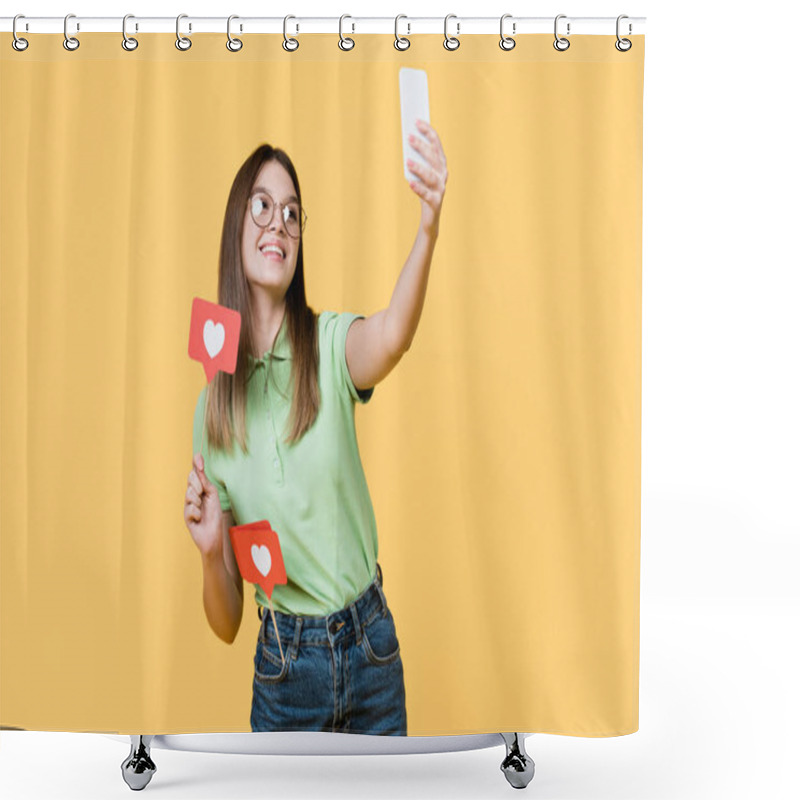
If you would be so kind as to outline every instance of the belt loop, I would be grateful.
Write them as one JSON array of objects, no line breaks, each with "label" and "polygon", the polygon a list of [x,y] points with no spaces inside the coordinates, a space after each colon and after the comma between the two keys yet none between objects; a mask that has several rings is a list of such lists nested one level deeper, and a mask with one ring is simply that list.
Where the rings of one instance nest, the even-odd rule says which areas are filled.
[{"label": "belt loop", "polygon": [[361,645],[361,632],[362,630],[359,616],[357,610],[356,604],[355,602],[350,605],[351,614],[353,619],[356,636],[356,645]]},{"label": "belt loop", "polygon": [[378,585],[378,591],[382,605],[383,609],[383,617],[387,616],[388,610],[388,606],[382,587]]},{"label": "belt loop", "polygon": [[388,612],[388,606],[382,586],[383,586],[383,574],[380,566],[376,561],[377,569],[377,580],[375,585],[380,598],[383,609],[383,616],[386,617]]},{"label": "belt loop", "polygon": [[383,592],[383,571],[380,564],[376,560],[375,565],[378,575],[375,583],[375,587],[378,591],[378,595],[381,599],[381,604],[383,607],[383,616],[385,617],[389,610],[389,606],[386,600],[386,596]]},{"label": "belt loop", "polygon": [[296,620],[294,639],[292,645],[292,652],[291,656],[293,660],[297,660],[302,628],[302,618],[297,615]]}]

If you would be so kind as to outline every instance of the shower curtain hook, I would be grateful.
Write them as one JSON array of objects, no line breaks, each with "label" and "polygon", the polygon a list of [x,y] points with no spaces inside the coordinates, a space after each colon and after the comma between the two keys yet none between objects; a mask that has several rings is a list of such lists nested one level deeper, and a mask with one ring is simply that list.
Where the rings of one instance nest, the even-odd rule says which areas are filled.
[{"label": "shower curtain hook", "polygon": [[[515,47],[516,42],[512,37],[508,37],[504,35],[503,27],[505,18],[512,18],[512,14],[503,14],[500,20],[500,40],[499,45],[502,50],[509,51]],[[512,33],[515,33],[515,23],[512,22]]]},{"label": "shower curtain hook", "polygon": [[[444,24],[444,39],[443,46],[449,51],[456,51],[460,45],[460,42],[458,38],[448,36],[447,28],[448,22],[450,18],[457,18],[457,14],[449,14],[445,17]],[[457,21],[456,35],[460,32],[460,23]]]},{"label": "shower curtain hook", "polygon": [[[123,17],[122,30],[123,40],[121,44],[122,48],[128,51],[136,50],[138,46],[138,40],[132,37],[128,37],[126,31],[126,23],[129,18],[136,18],[131,14],[127,14]],[[138,24],[136,28],[138,31]]]},{"label": "shower curtain hook", "polygon": [[[631,49],[632,43],[628,38],[620,38],[620,21],[623,19],[629,19],[628,15],[621,15],[617,18],[616,25],[616,35],[617,41],[615,42],[615,46],[618,51],[625,52]],[[629,34],[631,31],[631,27],[629,23]],[[627,43],[624,46],[623,43]]]},{"label": "shower curtain hook", "polygon": [[[188,14],[179,14],[176,20],[176,48],[182,51],[186,51],[191,47],[192,43],[190,39],[181,35],[180,30],[180,20],[183,18],[188,18]],[[189,25],[189,32],[191,32],[191,22]]]},{"label": "shower curtain hook", "polygon": [[[80,43],[77,38],[69,36],[67,30],[69,18],[76,18],[76,14],[69,14],[65,16],[64,25],[64,40],[63,44],[64,48],[70,51],[74,51],[79,47]],[[76,30],[79,31],[79,23],[76,23]]]},{"label": "shower curtain hook", "polygon": [[[398,27],[399,19],[403,18],[408,19],[406,15],[396,15],[395,22],[395,40],[394,45],[397,50],[404,51],[410,48],[411,44],[410,40],[404,37],[400,37],[398,33]],[[408,34],[410,34],[410,23],[407,23],[408,29]]]},{"label": "shower curtain hook", "polygon": [[[558,20],[562,18],[567,18],[567,15],[563,14],[558,14],[555,19],[554,30],[555,37],[554,46],[558,51],[562,52],[568,49],[570,45],[570,43],[568,39],[559,36],[558,31]],[[567,26],[567,36],[570,32],[570,24],[568,21]]]},{"label": "shower curtain hook", "polygon": [[[283,48],[287,51],[292,52],[299,48],[299,40],[287,36],[287,21],[290,19],[297,19],[292,15],[288,15],[284,17],[283,32],[284,40],[282,44]],[[296,28],[296,32],[300,29],[299,28]]]},{"label": "shower curtain hook", "polygon": [[[227,38],[226,47],[231,52],[237,52],[243,48],[243,42],[239,39],[231,37],[231,20],[240,18],[236,15],[232,15],[228,17],[227,26]],[[241,32],[241,25],[240,30]]]},{"label": "shower curtain hook", "polygon": [[21,52],[27,49],[29,43],[26,39],[18,37],[16,31],[17,20],[21,18],[25,19],[24,15],[19,14],[14,17],[12,24],[12,32],[13,36],[12,47],[16,50]]},{"label": "shower curtain hook", "polygon": [[[339,24],[339,35],[340,39],[338,44],[341,50],[349,51],[353,49],[355,45],[355,41],[351,38],[343,36],[342,29],[343,21],[345,18],[354,19],[349,14],[345,14],[340,17]],[[355,23],[352,23],[352,32],[355,32]]]}]

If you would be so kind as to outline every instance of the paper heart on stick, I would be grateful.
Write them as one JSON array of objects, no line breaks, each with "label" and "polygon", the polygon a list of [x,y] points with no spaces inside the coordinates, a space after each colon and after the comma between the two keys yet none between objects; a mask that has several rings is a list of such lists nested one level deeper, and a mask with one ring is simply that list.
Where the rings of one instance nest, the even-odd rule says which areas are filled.
[{"label": "paper heart on stick", "polygon": [[239,526],[232,526],[229,530],[235,556],[243,579],[261,586],[267,596],[271,598],[275,586],[288,583],[278,535],[272,528],[268,520],[263,520]]},{"label": "paper heart on stick", "polygon": [[222,349],[225,339],[225,329],[221,322],[216,324],[209,318],[205,323],[203,329],[203,338],[207,353],[212,360]]},{"label": "paper heart on stick", "polygon": [[255,543],[251,547],[251,557],[253,562],[260,573],[265,577],[268,575],[271,569],[272,561],[269,549],[266,545],[257,546]]}]

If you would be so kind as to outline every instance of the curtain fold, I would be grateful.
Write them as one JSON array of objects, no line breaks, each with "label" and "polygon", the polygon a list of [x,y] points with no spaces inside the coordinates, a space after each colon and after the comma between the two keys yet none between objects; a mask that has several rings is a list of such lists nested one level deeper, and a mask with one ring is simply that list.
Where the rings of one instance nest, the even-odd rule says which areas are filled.
[{"label": "curtain fold", "polygon": [[263,141],[288,151],[297,168],[309,220],[304,239],[307,302],[315,310],[353,311],[367,316],[387,307],[418,230],[420,203],[403,178],[397,71],[404,66],[427,70],[432,123],[443,143],[449,176],[422,316],[411,348],[356,415],[359,447],[377,522],[380,561],[403,655],[409,736],[512,731],[610,737],[638,730],[641,396],[642,109],[644,37],[634,35],[629,53],[615,50],[615,36],[572,36],[569,51],[556,53],[550,36],[519,36],[514,51],[503,52],[495,35],[463,37],[458,51],[445,51],[441,36],[413,35],[410,51],[397,52],[391,36],[357,34],[354,51],[341,52],[336,34],[301,36],[297,53],[283,52],[280,35],[248,36],[240,53],[227,52],[224,34],[195,34],[190,51],[177,52],[172,34],[143,34],[136,52],[123,51],[117,34],[86,34],[78,51],[65,52],[60,35],[37,35],[23,54],[13,51],[10,34],[0,34],[0,333],[0,724],[28,729],[152,733],[248,731],[257,619],[252,585],[245,583],[243,622],[233,646],[218,640],[204,616],[201,560],[183,521],[183,500],[192,457],[192,416],[206,377],[186,353],[193,296],[216,302],[221,225],[231,181],[243,160]]}]

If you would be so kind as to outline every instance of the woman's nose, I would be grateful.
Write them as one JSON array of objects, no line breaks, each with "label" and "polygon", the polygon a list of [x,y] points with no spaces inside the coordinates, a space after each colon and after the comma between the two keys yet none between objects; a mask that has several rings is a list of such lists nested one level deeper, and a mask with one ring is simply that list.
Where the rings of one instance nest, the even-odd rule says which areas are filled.
[{"label": "woman's nose", "polygon": [[285,232],[285,227],[283,219],[281,207],[276,205],[273,210],[272,218],[267,229],[274,230],[283,229]]}]

